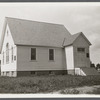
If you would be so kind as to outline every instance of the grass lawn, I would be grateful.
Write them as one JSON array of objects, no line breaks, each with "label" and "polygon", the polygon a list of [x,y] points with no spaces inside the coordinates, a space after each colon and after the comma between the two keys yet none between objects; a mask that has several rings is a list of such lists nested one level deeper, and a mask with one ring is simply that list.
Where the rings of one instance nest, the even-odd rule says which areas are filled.
[{"label": "grass lawn", "polygon": [[99,74],[98,76],[78,76],[64,75],[60,75],[56,76],[56,75],[54,76],[33,76],[27,77],[29,76],[23,77],[12,78],[8,77],[0,77],[0,93],[47,93],[60,90],[65,89],[71,87],[80,87],[85,86],[100,85],[100,78]]}]

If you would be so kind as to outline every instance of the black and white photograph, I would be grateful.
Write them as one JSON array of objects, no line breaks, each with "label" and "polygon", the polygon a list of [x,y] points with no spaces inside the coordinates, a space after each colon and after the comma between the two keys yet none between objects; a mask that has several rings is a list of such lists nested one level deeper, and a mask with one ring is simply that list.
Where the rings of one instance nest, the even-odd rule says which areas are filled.
[{"label": "black and white photograph", "polygon": [[0,3],[0,94],[12,94],[10,95],[16,94],[20,95],[21,94],[35,94],[39,95],[43,94],[44,96],[48,94],[53,95],[60,95],[64,96],[71,95],[75,95],[79,96],[84,94],[87,95],[91,95],[100,96],[100,3],[52,3],[42,3],[44,2],[38,3]]}]

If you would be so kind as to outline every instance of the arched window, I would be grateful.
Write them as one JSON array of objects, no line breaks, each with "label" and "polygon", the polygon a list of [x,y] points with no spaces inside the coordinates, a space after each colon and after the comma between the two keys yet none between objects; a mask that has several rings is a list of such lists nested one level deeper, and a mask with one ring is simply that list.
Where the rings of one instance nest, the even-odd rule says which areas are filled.
[{"label": "arched window", "polygon": [[6,47],[6,63],[10,62],[9,61],[9,44],[7,42]]},{"label": "arched window", "polygon": [[13,63],[13,46],[11,49],[11,60]]}]

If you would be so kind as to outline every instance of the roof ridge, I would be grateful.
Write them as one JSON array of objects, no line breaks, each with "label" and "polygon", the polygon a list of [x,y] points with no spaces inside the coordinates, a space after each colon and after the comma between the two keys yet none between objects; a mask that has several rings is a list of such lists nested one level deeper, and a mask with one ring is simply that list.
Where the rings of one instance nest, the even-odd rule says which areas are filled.
[{"label": "roof ridge", "polygon": [[82,32],[77,32],[79,33],[72,34],[73,37],[73,35],[82,34]]},{"label": "roof ridge", "polygon": [[36,21],[25,19],[18,18],[8,17],[4,17],[7,18],[14,19],[18,20],[27,21],[40,23],[50,24],[54,25],[65,26],[62,24],[50,23],[48,22]]},{"label": "roof ridge", "polygon": [[28,20],[15,18],[7,17],[5,19],[6,24],[7,23],[13,38],[14,44],[27,45],[46,46],[54,47],[58,47],[62,48],[62,44],[65,36],[66,38],[70,36],[71,36],[70,32],[66,29],[64,25],[54,24],[54,25],[51,23],[39,22]]}]

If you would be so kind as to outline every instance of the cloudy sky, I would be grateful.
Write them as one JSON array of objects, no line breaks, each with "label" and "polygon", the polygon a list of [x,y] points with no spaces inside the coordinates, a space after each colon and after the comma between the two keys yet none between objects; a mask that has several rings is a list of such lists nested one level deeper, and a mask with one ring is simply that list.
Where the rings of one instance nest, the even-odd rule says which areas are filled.
[{"label": "cloudy sky", "polygon": [[100,3],[96,4],[92,3],[83,3],[79,4],[75,3],[55,3],[25,3],[19,4],[21,3],[13,4],[14,3],[10,4],[10,3],[5,4],[1,3],[0,6],[0,36],[1,36],[3,25],[5,17],[11,17],[25,19],[37,21],[41,21],[45,22],[56,23],[65,25],[65,26],[69,31],[72,34],[74,34],[78,32],[82,31],[92,44],[90,49],[90,53],[91,61],[96,64],[99,63],[100,63]]}]

